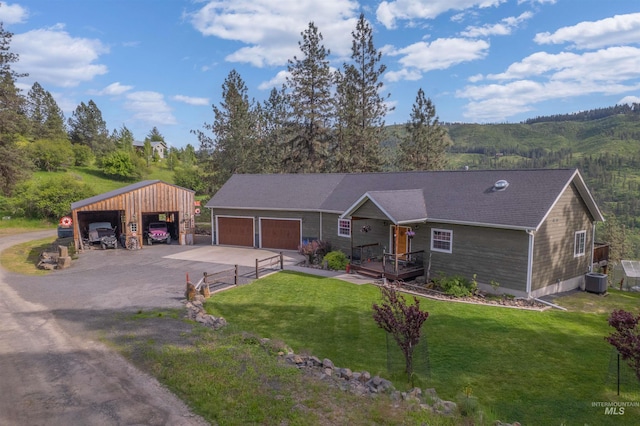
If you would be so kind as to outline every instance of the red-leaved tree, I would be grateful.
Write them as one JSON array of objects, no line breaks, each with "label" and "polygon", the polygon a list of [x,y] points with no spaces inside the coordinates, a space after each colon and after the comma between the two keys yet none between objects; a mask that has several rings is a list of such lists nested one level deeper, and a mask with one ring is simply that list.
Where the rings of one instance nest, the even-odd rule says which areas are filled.
[{"label": "red-leaved tree", "polygon": [[414,296],[414,305],[408,305],[404,297],[393,286],[382,286],[381,290],[382,302],[379,304],[373,303],[373,317],[379,327],[391,334],[405,356],[406,370],[409,380],[413,372],[413,353],[415,348],[418,344],[421,336],[421,327],[428,317],[430,313],[420,310],[419,300]]},{"label": "red-leaved tree", "polygon": [[614,310],[608,319],[608,324],[617,330],[605,339],[617,349],[623,360],[626,360],[629,365],[634,371],[639,381],[640,379],[640,329],[638,325],[640,322],[640,315],[636,316],[629,312],[622,310]]}]

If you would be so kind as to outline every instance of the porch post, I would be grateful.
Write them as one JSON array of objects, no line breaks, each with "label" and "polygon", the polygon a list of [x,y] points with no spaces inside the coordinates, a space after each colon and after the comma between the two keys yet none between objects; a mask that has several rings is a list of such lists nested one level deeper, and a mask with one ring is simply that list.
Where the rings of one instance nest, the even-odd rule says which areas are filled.
[{"label": "porch post", "polygon": [[399,233],[399,229],[398,225],[394,225],[395,233],[395,237],[394,235],[395,241],[395,259],[394,272],[397,276],[398,270],[398,264],[399,260],[398,251]]}]

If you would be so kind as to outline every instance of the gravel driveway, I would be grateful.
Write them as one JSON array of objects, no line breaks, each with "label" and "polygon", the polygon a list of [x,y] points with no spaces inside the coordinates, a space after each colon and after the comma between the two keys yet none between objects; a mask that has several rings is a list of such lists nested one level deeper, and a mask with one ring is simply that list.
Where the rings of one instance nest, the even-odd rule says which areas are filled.
[{"label": "gravel driveway", "polygon": [[[153,378],[139,371],[119,355],[99,342],[98,338],[117,322],[117,317],[124,312],[155,308],[181,308],[187,272],[195,282],[203,273],[229,267],[213,263],[163,257],[190,250],[194,247],[157,245],[140,251],[113,250],[84,252],[68,270],[55,271],[43,277],[23,276],[0,270],[0,425],[136,425],[207,425],[203,419],[192,414],[186,405],[163,387]],[[0,251],[16,243],[55,235],[50,231],[0,238]]]}]

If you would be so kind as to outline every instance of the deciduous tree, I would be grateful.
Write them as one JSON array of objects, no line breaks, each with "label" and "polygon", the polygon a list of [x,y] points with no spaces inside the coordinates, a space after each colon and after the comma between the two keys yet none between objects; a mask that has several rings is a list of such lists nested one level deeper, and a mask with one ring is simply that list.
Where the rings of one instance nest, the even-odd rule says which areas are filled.
[{"label": "deciduous tree", "polygon": [[627,361],[628,365],[634,370],[636,376],[640,381],[640,327],[637,326],[640,322],[640,315],[635,315],[629,312],[622,310],[614,310],[608,318],[608,324],[616,330],[612,334],[605,338],[608,342],[616,348],[623,360]]},{"label": "deciduous tree", "polygon": [[382,300],[380,304],[373,303],[373,317],[380,328],[391,334],[401,350],[405,358],[406,372],[410,380],[413,370],[413,357],[414,351],[420,340],[421,336],[421,330],[423,323],[427,320],[429,313],[420,309],[420,301],[414,296],[414,305],[408,305],[404,297],[394,287],[387,285],[380,287]]}]

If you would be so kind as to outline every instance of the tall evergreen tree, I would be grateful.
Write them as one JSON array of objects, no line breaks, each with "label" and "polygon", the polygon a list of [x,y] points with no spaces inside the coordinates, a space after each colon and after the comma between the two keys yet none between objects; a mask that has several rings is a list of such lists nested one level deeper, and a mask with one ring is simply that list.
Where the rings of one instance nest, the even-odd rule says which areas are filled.
[{"label": "tall evergreen tree", "polygon": [[213,189],[218,188],[235,173],[255,173],[261,171],[261,160],[259,147],[257,143],[257,123],[256,116],[251,103],[248,98],[246,85],[244,81],[236,70],[232,70],[225,80],[222,86],[222,96],[223,100],[219,106],[213,106],[214,120],[212,124],[205,123],[204,128],[212,132],[213,138],[201,131],[197,131],[198,138],[201,144],[201,149],[210,152],[210,157],[208,163],[212,179],[211,183]]},{"label": "tall evergreen tree", "polygon": [[31,165],[24,151],[17,147],[16,142],[19,134],[25,134],[27,130],[27,123],[25,111],[25,100],[16,86],[16,79],[25,75],[19,74],[12,70],[11,65],[19,60],[19,56],[10,51],[10,45],[13,34],[5,30],[0,21],[0,160],[0,192],[9,196],[19,182],[27,178]]},{"label": "tall evergreen tree", "polygon": [[381,171],[383,162],[380,145],[384,130],[384,121],[388,108],[380,92],[383,86],[381,77],[387,67],[381,61],[382,53],[375,48],[373,41],[373,32],[371,26],[361,13],[355,30],[352,34],[352,62],[344,65],[344,73],[338,73],[336,80],[336,96],[338,120],[337,124],[338,138],[334,151],[335,169],[341,172],[360,172]]},{"label": "tall evergreen tree", "polygon": [[109,137],[108,131],[100,110],[93,100],[90,100],[87,105],[83,102],[76,108],[68,122],[70,129],[70,138],[72,143],[89,146],[97,157],[101,157],[107,153],[115,150],[115,145]]},{"label": "tall evergreen tree", "polygon": [[147,136],[148,139],[153,142],[163,142],[165,141],[164,137],[155,126],[154,126]]},{"label": "tall evergreen tree", "polygon": [[284,87],[280,90],[273,88],[268,99],[264,101],[260,109],[259,120],[260,118],[260,136],[262,144],[264,168],[263,172],[268,173],[277,173],[285,171],[283,162],[287,155],[286,149],[290,131],[289,118],[290,114],[287,101],[286,89]]},{"label": "tall evergreen tree", "polygon": [[330,170],[329,158],[332,133],[331,129],[335,114],[333,106],[332,95],[333,76],[327,59],[330,52],[321,44],[323,39],[314,23],[310,22],[307,30],[301,33],[302,41],[298,43],[302,53],[302,57],[289,60],[288,69],[290,75],[287,79],[287,85],[290,90],[289,98],[292,111],[292,120],[295,128],[291,137],[288,155],[285,161],[285,169],[289,172],[324,172]]},{"label": "tall evergreen tree", "polygon": [[398,166],[399,170],[443,170],[446,164],[446,149],[452,144],[445,129],[440,124],[437,116],[435,107],[430,99],[425,97],[424,91],[420,88],[413,106],[409,121],[406,126],[407,134],[399,145]]},{"label": "tall evergreen tree", "polygon": [[111,138],[117,149],[129,152],[133,152],[134,148],[134,143],[135,139],[132,131],[123,124],[119,130],[115,128],[112,133]]},{"label": "tall evergreen tree", "polygon": [[64,119],[64,115],[52,95],[47,91],[37,82],[35,82],[27,95],[27,104],[26,111],[30,126],[30,136],[34,139],[51,139],[53,140],[68,139],[68,135],[65,126]]}]

